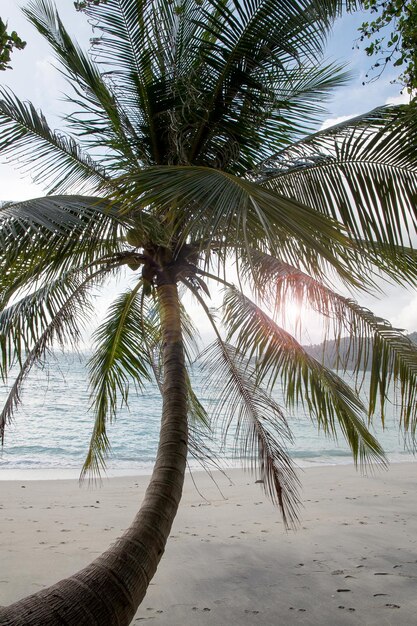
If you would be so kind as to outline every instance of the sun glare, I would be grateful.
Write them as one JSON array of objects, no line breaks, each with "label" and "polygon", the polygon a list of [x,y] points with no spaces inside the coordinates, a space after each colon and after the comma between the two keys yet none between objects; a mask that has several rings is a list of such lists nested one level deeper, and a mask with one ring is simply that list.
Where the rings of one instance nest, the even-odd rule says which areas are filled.
[{"label": "sun glare", "polygon": [[294,336],[297,340],[303,344],[320,343],[323,339],[323,318],[319,315],[304,302],[299,302],[293,299],[287,299],[284,306],[277,310],[275,316],[277,323],[283,327],[288,332]]},{"label": "sun glare", "polygon": [[306,311],[300,302],[291,299],[285,301],[285,303],[277,312],[277,316],[284,328],[293,334],[299,335],[302,329]]}]

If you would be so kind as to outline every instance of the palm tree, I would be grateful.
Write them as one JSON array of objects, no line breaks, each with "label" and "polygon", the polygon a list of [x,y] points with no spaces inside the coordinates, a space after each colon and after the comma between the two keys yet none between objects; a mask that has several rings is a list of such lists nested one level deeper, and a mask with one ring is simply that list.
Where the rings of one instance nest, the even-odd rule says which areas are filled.
[{"label": "palm tree", "polygon": [[[95,26],[90,54],[83,52],[65,28],[50,0],[35,0],[24,11],[28,19],[49,42],[72,91],[67,96],[75,111],[66,117],[67,134],[55,132],[36,108],[3,88],[0,103],[0,150],[44,185],[48,195],[30,201],[4,204],[0,211],[0,367],[4,380],[13,364],[20,368],[0,418],[1,438],[20,400],[21,387],[33,364],[56,345],[75,345],[91,307],[91,294],[122,269],[130,271],[131,286],[116,299],[95,335],[95,351],[88,364],[95,422],[84,471],[101,469],[109,449],[105,424],[114,419],[119,401],[128,402],[130,390],[155,377],[163,396],[160,442],[152,478],[136,519],[117,543],[80,572],[0,611],[1,624],[128,624],[132,619],[161,558],[181,496],[188,449],[205,451],[201,434],[210,420],[192,389],[189,373],[195,331],[182,303],[182,293],[191,293],[211,324],[216,340],[204,353],[208,378],[220,389],[217,412],[225,432],[234,430],[240,453],[263,480],[265,490],[280,508],[287,524],[297,518],[296,474],[285,447],[292,435],[282,409],[270,395],[278,379],[282,381],[287,405],[305,404],[313,420],[326,435],[346,438],[356,463],[385,460],[383,450],[368,429],[375,414],[383,418],[388,386],[395,383],[402,397],[401,426],[413,444],[416,427],[417,353],[407,336],[336,290],[336,284],[357,292],[377,289],[379,277],[415,287],[417,280],[417,260],[412,244],[417,222],[415,210],[417,187],[416,121],[401,107],[379,109],[330,129],[311,134],[322,113],[321,102],[334,87],[347,79],[339,67],[319,62],[329,30],[342,9],[342,2],[310,0],[112,0],[79,3]],[[288,297],[307,302],[330,321],[326,332],[337,340],[348,331],[358,373],[364,363],[372,367],[368,408],[339,376],[308,355],[299,343],[278,324],[276,313]],[[210,307],[209,285],[217,282],[225,292],[221,321]],[[233,262],[239,280],[230,278]]]}]

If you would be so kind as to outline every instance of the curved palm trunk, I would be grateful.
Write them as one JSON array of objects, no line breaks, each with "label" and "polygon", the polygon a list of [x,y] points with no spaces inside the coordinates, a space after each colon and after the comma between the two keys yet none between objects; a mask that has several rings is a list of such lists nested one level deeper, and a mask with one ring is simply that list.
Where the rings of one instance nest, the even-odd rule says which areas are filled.
[{"label": "curved palm trunk", "polygon": [[96,625],[123,626],[129,624],[145,594],[150,581],[155,573],[163,552],[181,497],[186,464],[187,444],[187,393],[178,295],[176,284],[165,284],[158,287],[163,337],[163,362],[164,366],[163,407],[160,439],[155,467],[141,507],[132,524],[120,539],[104,553],[85,568],[52,586],[0,610],[0,625],[67,626]]}]

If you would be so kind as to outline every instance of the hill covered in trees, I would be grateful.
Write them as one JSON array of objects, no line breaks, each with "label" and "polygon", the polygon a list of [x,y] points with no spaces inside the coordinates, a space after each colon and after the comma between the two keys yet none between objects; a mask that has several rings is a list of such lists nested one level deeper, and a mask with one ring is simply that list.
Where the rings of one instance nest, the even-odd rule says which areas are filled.
[{"label": "hill covered in trees", "polygon": [[[349,337],[342,337],[339,342],[331,340],[318,344],[303,346],[308,353],[327,367],[334,369],[353,369],[356,362],[357,350],[358,352],[357,343]],[[370,369],[371,363],[371,346],[369,342],[363,352],[361,369]],[[417,345],[417,331],[407,335]],[[365,357],[366,353],[368,353],[368,358]]]}]

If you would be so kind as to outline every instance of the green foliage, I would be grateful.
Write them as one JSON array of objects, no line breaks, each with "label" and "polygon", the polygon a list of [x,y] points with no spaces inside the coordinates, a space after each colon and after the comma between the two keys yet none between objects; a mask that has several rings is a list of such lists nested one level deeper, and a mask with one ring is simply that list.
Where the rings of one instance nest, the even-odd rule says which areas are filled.
[{"label": "green foliage", "polygon": [[285,445],[292,442],[291,431],[281,408],[273,399],[256,381],[250,365],[234,347],[218,338],[204,353],[204,365],[210,382],[219,392],[216,417],[220,421],[225,436],[232,431],[235,437],[237,455],[245,460],[250,467],[260,463],[265,490],[275,504],[280,506],[286,523],[296,521],[298,505],[296,489],[299,483]]},{"label": "green foliage", "polygon": [[77,11],[83,11],[88,7],[92,5],[97,6],[101,3],[105,4],[107,0],[78,0],[74,2],[74,6]]},{"label": "green foliage", "polygon": [[[260,176],[265,185],[287,196],[296,197],[319,212],[344,223],[350,234],[361,246],[366,245],[373,247],[386,244],[394,250],[396,245],[405,246],[416,228],[416,212],[411,207],[417,204],[417,186],[413,173],[417,165],[417,156],[415,139],[417,134],[417,121],[405,107],[382,107],[334,127],[312,135],[274,155],[264,162]],[[376,256],[383,257],[387,254],[375,248]],[[338,201],[334,203],[334,193],[337,194]],[[378,211],[373,210],[378,205]]]},{"label": "green foliage", "polygon": [[145,381],[150,379],[150,363],[147,345],[154,337],[154,330],[145,317],[141,305],[141,283],[139,282],[135,287],[117,298],[110,308],[106,319],[96,331],[94,338],[96,344],[94,353],[89,362],[91,395],[95,418],[95,423],[83,472],[90,468],[96,471],[105,465],[105,456],[109,449],[109,443],[106,431],[106,422],[115,418],[119,402],[128,406],[129,390],[131,380],[140,389]]},{"label": "green foliage", "polygon": [[373,73],[371,80],[378,78],[389,63],[402,71],[397,81],[404,86],[411,95],[417,88],[417,0],[364,0],[364,8],[369,9],[376,19],[363,23],[359,29],[361,33],[360,42],[370,42],[365,46],[365,50],[368,55],[374,57],[375,61],[371,69]]},{"label": "green foliage", "polygon": [[256,364],[254,378],[257,384],[267,381],[267,390],[272,390],[280,376],[286,395],[287,405],[302,404],[306,406],[311,417],[325,433],[337,439],[338,435],[337,425],[351,448],[355,463],[369,459],[382,460],[383,452],[379,444],[369,432],[366,424],[361,415],[364,411],[364,406],[356,395],[342,379],[307,354],[294,338],[282,328],[253,302],[236,289],[228,289],[226,293],[224,305],[224,319],[229,341],[235,336],[236,350],[248,359],[254,359]]},{"label": "green foliage", "polygon": [[[106,427],[134,391],[152,376],[163,393],[162,339],[158,295],[160,286],[174,283],[197,300],[217,339],[205,354],[207,383],[220,392],[212,416],[193,390],[191,371],[186,381],[192,455],[216,463],[210,451],[212,419],[236,437],[236,452],[262,480],[267,493],[281,508],[288,524],[297,516],[297,481],[286,445],[292,440],[285,409],[303,404],[318,427],[327,437],[345,437],[357,463],[386,459],[370,431],[374,419],[384,420],[384,403],[389,384],[397,387],[402,402],[401,424],[414,447],[417,422],[417,350],[402,333],[334,289],[335,282],[357,292],[375,289],[379,276],[416,287],[417,257],[413,247],[417,228],[417,122],[402,107],[382,108],[324,131],[311,134],[323,112],[323,98],[347,78],[340,67],[330,66],[322,58],[326,37],[346,4],[338,0],[253,0],[183,0],[179,2],[122,0],[76,2],[96,28],[91,52],[85,52],[65,28],[54,5],[48,0],[32,0],[23,12],[50,45],[68,85],[66,98],[74,112],[65,118],[65,132],[53,132],[42,113],[7,90],[0,91],[0,153],[45,186],[46,197],[0,207],[0,346],[2,375],[6,379],[13,363],[21,366],[0,419],[2,434],[18,404],[22,385],[31,367],[58,343],[76,343],[96,289],[105,286],[105,279],[123,270],[132,278],[130,288],[115,300],[94,336],[95,348],[89,366],[91,405],[95,423],[84,470],[102,468],[110,448]],[[372,371],[367,407],[339,376],[311,357],[278,323],[276,313],[289,297],[308,303],[326,319],[337,345],[343,328],[356,339],[354,355],[358,364],[367,352]],[[187,369],[195,359],[195,328],[179,302]],[[212,309],[208,278],[227,289],[220,315]],[[285,406],[278,406],[272,396],[274,384],[283,383]],[[231,261],[237,263],[238,285],[230,284]]]},{"label": "green foliage", "polygon": [[11,55],[14,49],[21,50],[25,48],[26,42],[21,40],[16,31],[8,32],[7,30],[8,26],[7,22],[5,23],[0,17],[0,70],[5,70],[10,68]]}]

